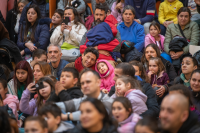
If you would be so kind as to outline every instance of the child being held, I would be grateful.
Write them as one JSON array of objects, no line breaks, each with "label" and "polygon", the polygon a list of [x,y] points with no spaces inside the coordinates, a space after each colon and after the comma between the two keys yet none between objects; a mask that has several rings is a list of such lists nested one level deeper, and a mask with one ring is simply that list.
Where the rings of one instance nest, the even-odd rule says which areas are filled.
[{"label": "child being held", "polygon": [[134,113],[141,114],[147,110],[146,102],[147,100],[147,96],[141,91],[140,86],[137,80],[136,80],[129,76],[120,76],[116,81],[115,86],[115,90],[116,88],[115,94],[112,95],[111,98],[115,99],[115,98],[120,96],[127,97],[130,101],[132,105],[132,109]]},{"label": "child being held", "polygon": [[99,74],[101,78],[101,83],[100,88],[102,91],[103,92],[107,94],[110,91],[111,87],[115,85],[115,81],[113,80],[114,76],[114,68],[108,61],[104,60],[99,60],[96,64],[95,69]]}]

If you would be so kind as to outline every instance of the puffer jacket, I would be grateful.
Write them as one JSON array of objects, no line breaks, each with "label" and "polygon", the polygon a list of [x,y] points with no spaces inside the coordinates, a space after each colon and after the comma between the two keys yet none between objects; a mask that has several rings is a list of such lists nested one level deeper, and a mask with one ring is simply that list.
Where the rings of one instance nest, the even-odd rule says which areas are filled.
[{"label": "puffer jacket", "polygon": [[61,121],[61,122],[58,127],[55,131],[52,132],[55,133],[63,133],[65,131],[69,131],[67,130],[71,129],[75,127],[71,124],[70,123]]},{"label": "puffer jacket", "polygon": [[[149,34],[148,33],[145,37],[145,47],[148,45],[154,43],[152,44],[156,44],[155,38]],[[164,51],[164,43],[165,37],[163,35],[159,34],[160,38],[161,46],[160,48],[159,46],[160,50]]]}]

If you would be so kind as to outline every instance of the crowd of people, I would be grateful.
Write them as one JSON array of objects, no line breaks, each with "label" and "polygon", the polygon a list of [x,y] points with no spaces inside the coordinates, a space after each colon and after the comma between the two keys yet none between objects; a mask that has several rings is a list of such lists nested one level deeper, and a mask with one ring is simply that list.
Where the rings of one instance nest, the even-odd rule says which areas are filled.
[{"label": "crowd of people", "polygon": [[56,0],[56,8],[52,18],[49,18],[49,3],[45,0],[14,0],[14,6],[12,10],[7,11],[7,15],[3,17],[0,10],[0,132],[3,133],[200,133],[200,54],[198,49],[195,54],[190,52],[192,46],[198,46],[200,43],[200,0],[161,0],[158,11],[156,8],[156,0],[91,0],[93,14],[88,13],[88,4],[83,0]]}]

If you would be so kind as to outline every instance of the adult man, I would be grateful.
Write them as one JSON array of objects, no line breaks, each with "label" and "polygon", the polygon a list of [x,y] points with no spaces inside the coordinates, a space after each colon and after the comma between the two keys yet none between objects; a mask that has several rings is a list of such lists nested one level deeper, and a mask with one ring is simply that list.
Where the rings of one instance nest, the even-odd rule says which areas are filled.
[{"label": "adult man", "polygon": [[95,70],[96,59],[97,60],[99,56],[98,50],[96,50],[96,49],[92,47],[88,47],[88,49],[87,47],[81,57],[78,58],[74,61],[76,62],[72,62],[66,65],[65,67],[74,67],[80,72],[85,68],[90,68],[94,70]]},{"label": "adult man", "polygon": [[200,133],[200,128],[198,124],[198,118],[194,112],[189,111],[189,102],[187,98],[181,94],[170,94],[164,98],[161,105],[160,118],[161,122],[161,126],[163,131],[162,133]]},{"label": "adult man", "polygon": [[37,49],[33,52],[32,57],[33,58],[28,59],[27,62],[29,62],[29,63],[32,68],[35,64],[36,63],[40,61],[44,61],[47,62],[47,54],[45,50],[41,49]]},{"label": "adult man", "polygon": [[75,99],[68,101],[64,102],[60,102],[56,103],[60,108],[66,112],[72,112],[65,115],[62,116],[65,116],[61,119],[67,120],[71,120],[76,121],[80,119],[80,113],[79,108],[81,101],[83,101],[85,98],[90,97],[96,98],[100,100],[104,104],[108,112],[111,113],[111,105],[113,101],[109,96],[105,94],[100,91],[100,86],[101,82],[99,74],[97,72],[90,69],[84,69],[81,75],[80,81],[81,83],[81,87],[82,91],[85,96],[81,98]]},{"label": "adult man", "polygon": [[155,8],[156,2],[156,0],[125,0],[125,6],[128,5],[130,5],[134,7],[136,13],[135,16],[135,20],[133,20],[140,24],[144,26],[145,32],[145,34],[148,34],[149,32],[149,27],[151,23],[154,19],[156,7]]},{"label": "adult man", "polygon": [[[99,51],[99,60],[102,59],[108,60],[111,64],[111,65],[115,66],[115,61],[113,57],[111,55],[112,52],[116,51],[120,52],[121,44],[120,46],[121,39],[120,34],[118,31],[114,39],[112,40],[108,43],[98,44],[100,45],[96,46],[93,47]],[[94,24],[97,25],[101,23],[106,19],[107,13],[107,7],[101,5],[97,5],[99,6],[96,6],[96,9],[94,15]],[[86,32],[82,39],[80,43],[80,52],[81,54],[84,53],[85,49],[87,48],[86,44],[88,41],[87,37],[87,33]],[[111,19],[110,21],[112,21]],[[106,30],[105,32],[107,32]],[[98,42],[97,40],[96,42]]]},{"label": "adult man", "polygon": [[[137,77],[137,81],[138,79],[142,87],[142,89],[144,93],[147,97],[147,101],[146,103],[148,110],[142,114],[142,116],[147,115],[149,115],[157,117],[159,113],[159,109],[158,104],[156,99],[154,90],[153,89],[149,83],[147,83],[140,78],[139,76],[135,76],[135,71],[133,67],[133,66],[128,63],[121,63],[117,65],[114,72],[115,74],[114,78],[112,78],[116,81],[118,77],[122,76],[123,75],[129,76],[136,79]],[[115,87],[114,85],[111,89],[110,93],[109,91],[109,96],[110,96],[115,93]]]},{"label": "adult man", "polygon": [[60,47],[54,44],[50,44],[47,49],[48,53],[47,56],[48,54],[48,59],[50,62],[51,69],[52,75],[56,77],[59,81],[60,77],[62,70],[68,63],[67,61],[61,59],[62,56],[61,49]]}]

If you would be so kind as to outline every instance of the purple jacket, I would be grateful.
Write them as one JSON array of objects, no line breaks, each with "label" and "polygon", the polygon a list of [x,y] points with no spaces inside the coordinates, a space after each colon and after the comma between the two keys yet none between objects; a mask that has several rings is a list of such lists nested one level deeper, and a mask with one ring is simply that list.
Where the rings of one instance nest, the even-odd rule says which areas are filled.
[{"label": "purple jacket", "polygon": [[[119,23],[123,22],[122,17],[122,13],[123,9],[122,8],[121,13],[117,12],[119,11],[115,9],[117,2],[114,2],[111,8],[111,12],[112,10],[111,14],[117,19],[118,23]],[[124,8],[124,4],[122,3],[123,8]]]},{"label": "purple jacket", "polygon": [[[148,45],[154,43],[152,44],[156,44],[155,38],[149,34],[148,33],[145,37],[145,47]],[[164,50],[164,43],[165,37],[163,35],[159,34],[160,36],[161,48],[159,47],[163,52]]]},{"label": "purple jacket", "polygon": [[134,130],[135,126],[137,123],[141,118],[138,114],[134,113],[132,114],[125,120],[119,123],[118,132],[121,133],[134,133]]},{"label": "purple jacket", "polygon": [[34,99],[34,98],[29,101],[31,92],[27,89],[25,91],[24,89],[20,102],[19,107],[20,111],[26,114],[33,115],[33,116],[37,116],[37,112],[36,99]]},{"label": "purple jacket", "polygon": [[152,85],[155,84],[159,85],[163,85],[167,87],[167,85],[170,81],[169,82],[169,78],[166,72],[162,71],[160,75],[158,77],[154,74],[151,75],[151,80],[150,84]]}]

